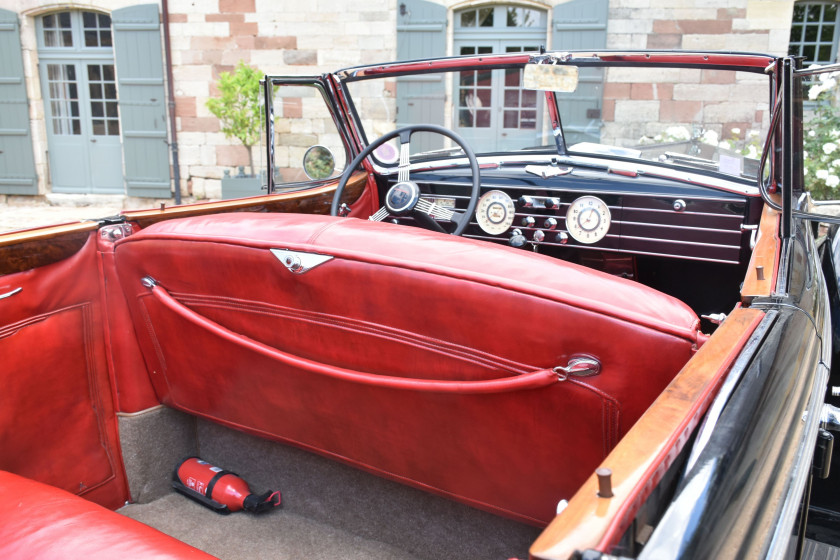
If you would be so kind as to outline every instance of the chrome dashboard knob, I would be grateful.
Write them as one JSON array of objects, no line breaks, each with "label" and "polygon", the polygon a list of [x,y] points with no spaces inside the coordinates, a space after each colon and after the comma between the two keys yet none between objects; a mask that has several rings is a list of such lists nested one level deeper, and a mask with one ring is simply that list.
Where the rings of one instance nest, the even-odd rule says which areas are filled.
[{"label": "chrome dashboard knob", "polygon": [[545,233],[541,230],[536,230],[533,235],[533,240],[536,242],[540,242],[544,241],[545,237]]},{"label": "chrome dashboard knob", "polygon": [[558,232],[555,238],[556,242],[562,244],[567,244],[568,242],[569,237],[567,233],[565,232]]},{"label": "chrome dashboard knob", "polygon": [[556,228],[558,221],[554,218],[547,218],[545,222],[544,227],[549,230],[552,230]]},{"label": "chrome dashboard knob", "polygon": [[528,216],[522,219],[522,226],[525,227],[534,227],[536,222],[535,218],[530,216]]}]

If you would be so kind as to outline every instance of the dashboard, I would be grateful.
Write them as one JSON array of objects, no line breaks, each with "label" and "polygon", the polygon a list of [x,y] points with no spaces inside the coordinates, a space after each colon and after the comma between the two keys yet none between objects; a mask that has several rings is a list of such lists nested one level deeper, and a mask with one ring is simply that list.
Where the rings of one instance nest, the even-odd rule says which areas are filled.
[{"label": "dashboard", "polygon": [[[571,251],[614,253],[741,265],[747,262],[759,219],[761,201],[759,197],[663,177],[601,169],[507,164],[482,170],[480,198],[473,218],[464,236],[500,243],[560,256]],[[462,169],[412,172],[410,179],[420,187],[421,196],[444,208],[465,209],[468,203],[470,178]],[[411,222],[412,218],[402,217],[399,222]]]}]

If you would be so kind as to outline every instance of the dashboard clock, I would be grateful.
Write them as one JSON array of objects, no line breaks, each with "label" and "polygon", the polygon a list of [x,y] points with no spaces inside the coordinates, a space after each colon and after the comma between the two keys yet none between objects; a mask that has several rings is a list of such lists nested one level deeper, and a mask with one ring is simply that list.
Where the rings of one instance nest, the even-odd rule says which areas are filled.
[{"label": "dashboard clock", "polygon": [[476,219],[482,230],[491,235],[499,235],[506,232],[511,226],[514,220],[515,208],[514,203],[511,197],[502,191],[496,190],[491,190],[480,197],[476,209]]},{"label": "dashboard clock", "polygon": [[596,243],[605,237],[609,229],[611,218],[610,212],[605,202],[595,196],[583,196],[571,203],[566,215],[566,225],[568,232],[576,241],[586,244]]}]

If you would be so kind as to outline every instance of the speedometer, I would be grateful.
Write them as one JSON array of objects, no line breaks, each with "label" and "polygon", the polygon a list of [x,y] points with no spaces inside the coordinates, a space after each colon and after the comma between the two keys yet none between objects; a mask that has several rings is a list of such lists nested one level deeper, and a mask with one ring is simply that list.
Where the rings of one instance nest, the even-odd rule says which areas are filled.
[{"label": "speedometer", "polygon": [[478,223],[482,230],[491,235],[498,235],[506,232],[511,226],[514,220],[515,208],[513,200],[504,191],[492,190],[482,195],[479,200],[476,209],[476,218]]}]

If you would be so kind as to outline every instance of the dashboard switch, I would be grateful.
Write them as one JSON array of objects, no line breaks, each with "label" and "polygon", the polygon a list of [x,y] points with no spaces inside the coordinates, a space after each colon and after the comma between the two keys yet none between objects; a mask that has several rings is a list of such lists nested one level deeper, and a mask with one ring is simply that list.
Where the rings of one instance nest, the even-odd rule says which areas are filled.
[{"label": "dashboard switch", "polygon": [[536,230],[533,235],[533,240],[536,242],[540,242],[544,241],[545,237],[545,233],[541,230]]},{"label": "dashboard switch", "polygon": [[556,209],[560,207],[560,202],[558,198],[550,198],[546,199],[545,205],[547,209]]},{"label": "dashboard switch", "polygon": [[567,244],[568,242],[569,237],[567,233],[565,232],[560,232],[556,235],[555,239],[557,243],[563,244]]},{"label": "dashboard switch", "polygon": [[527,243],[527,240],[519,229],[514,229],[511,237],[509,241],[510,245],[517,248],[522,247]]},{"label": "dashboard switch", "polygon": [[534,217],[529,216],[522,218],[522,226],[530,228],[535,226],[536,221]]},{"label": "dashboard switch", "polygon": [[533,197],[529,196],[521,196],[519,199],[520,206],[523,208],[530,208],[534,207],[534,201]]},{"label": "dashboard switch", "polygon": [[549,230],[552,230],[556,228],[557,224],[557,220],[554,218],[547,218],[545,222],[544,227]]}]

